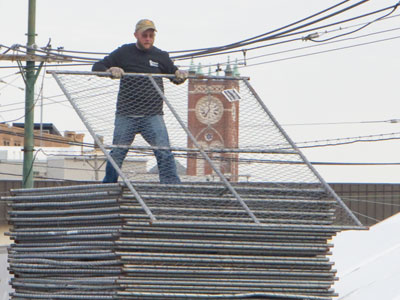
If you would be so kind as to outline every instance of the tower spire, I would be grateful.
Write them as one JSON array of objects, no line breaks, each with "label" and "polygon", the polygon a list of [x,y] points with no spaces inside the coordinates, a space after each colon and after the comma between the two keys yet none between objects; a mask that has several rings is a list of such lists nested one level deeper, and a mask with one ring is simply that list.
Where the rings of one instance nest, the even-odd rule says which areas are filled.
[{"label": "tower spire", "polygon": [[232,76],[233,74],[232,69],[230,63],[230,57],[228,56],[227,66],[226,67],[225,72],[225,76]]}]

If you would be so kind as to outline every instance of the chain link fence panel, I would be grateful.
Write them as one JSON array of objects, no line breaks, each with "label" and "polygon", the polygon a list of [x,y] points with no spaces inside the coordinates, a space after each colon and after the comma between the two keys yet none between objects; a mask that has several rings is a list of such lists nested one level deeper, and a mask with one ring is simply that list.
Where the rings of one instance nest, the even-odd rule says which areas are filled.
[{"label": "chain link fence panel", "polygon": [[[224,223],[241,224],[287,224],[357,226],[361,225],[358,220],[312,166],[275,119],[246,78],[242,77],[192,76],[182,85],[173,84],[171,75],[127,74],[119,80],[110,78],[108,73],[76,72],[51,72],[57,82],[118,175],[125,182],[142,209],[152,222],[192,224]],[[164,137],[167,130],[169,138]]]}]

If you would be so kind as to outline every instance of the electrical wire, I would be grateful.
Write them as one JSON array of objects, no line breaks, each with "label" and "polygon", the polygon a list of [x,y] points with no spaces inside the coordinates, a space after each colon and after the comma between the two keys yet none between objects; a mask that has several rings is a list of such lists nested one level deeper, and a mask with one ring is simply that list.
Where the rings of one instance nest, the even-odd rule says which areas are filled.
[{"label": "electrical wire", "polygon": [[[223,46],[216,47],[210,48],[202,48],[207,50],[197,51],[196,53],[184,54],[191,58],[196,56],[199,54],[221,52],[222,50],[240,47],[250,44],[272,39],[280,38],[286,36],[290,33],[299,29],[301,29],[320,22],[354,8],[370,0],[363,0],[356,3],[345,8],[318,19],[296,27],[288,30],[288,28],[308,20],[323,13],[324,13],[345,3],[349,1],[343,1],[340,3],[306,18],[282,27],[263,34],[261,35],[237,42]],[[33,49],[37,52],[41,52],[47,55],[59,56],[61,58],[69,58],[73,60],[83,62],[83,61],[92,63],[93,61],[98,60],[95,58],[85,57],[79,56],[63,55],[59,54],[60,50],[57,50],[57,54],[48,49],[43,50],[39,49]],[[23,48],[30,50],[30,48],[26,46],[18,45],[18,47]],[[318,27],[318,29],[324,28],[332,25],[326,25]],[[348,20],[337,22],[336,21],[336,25],[342,22],[347,22]],[[296,32],[295,34],[303,33],[301,32]],[[174,58],[181,58],[181,56],[178,56]],[[277,33],[277,32],[284,30],[283,32]],[[28,51],[23,51],[26,53]],[[377,12],[373,12],[372,14]],[[311,30],[307,30],[307,32]]]},{"label": "electrical wire", "polygon": [[327,122],[307,123],[297,123],[285,124],[281,124],[281,126],[285,126],[283,127],[290,126],[306,126],[325,125],[340,125],[367,124],[386,123],[400,123],[400,118],[398,119],[381,120],[363,121],[357,121],[337,122]]},{"label": "electrical wire", "polygon": [[[28,112],[32,112],[30,111],[34,110],[36,103],[39,101],[40,97],[40,93],[42,92],[43,88],[44,77],[45,73],[43,73],[42,80],[41,89],[37,95],[36,95],[37,97],[35,101],[34,102],[31,107],[30,107]],[[12,120],[9,120],[5,121],[6,123],[13,122],[17,121],[25,117],[27,112],[26,109],[27,109],[25,106],[25,112],[22,116]],[[44,63],[44,67],[46,67],[45,65]],[[1,114],[1,110],[0,112]]]},{"label": "electrical wire", "polygon": [[400,162],[384,162],[374,163],[362,162],[358,163],[348,162],[317,162],[313,161],[315,162],[311,162],[311,164],[316,165],[335,166],[381,166],[396,165],[400,165]]},{"label": "electrical wire", "polygon": [[[317,47],[321,47],[335,43],[341,43],[339,42],[349,41],[372,36],[400,30],[400,26],[395,28],[393,28],[371,33],[366,34],[364,35],[337,40],[331,41],[324,43],[320,43],[307,46],[294,48],[275,52],[254,56],[236,60],[236,64],[241,65],[245,65],[238,68],[244,68],[247,66],[247,62],[254,59],[282,54],[292,52],[309,49]],[[276,43],[264,45],[246,49],[244,49],[246,52],[252,50],[260,49],[266,47],[273,46],[287,42],[290,42],[294,40],[290,40],[286,41]],[[212,64],[203,65],[203,67],[219,67],[229,64],[227,63],[216,63]],[[234,50],[234,51],[225,52],[220,54],[228,54],[241,51],[243,50]],[[189,66],[185,66],[186,68],[191,67]],[[300,39],[295,39],[298,40]]]},{"label": "electrical wire", "polygon": [[[349,40],[366,37],[371,35],[384,33],[389,32],[394,30],[398,30],[398,28],[393,28],[395,29],[391,29],[374,33],[372,33],[364,35],[357,37],[349,38],[336,41],[332,41],[315,45],[311,45],[309,46],[286,50],[270,54],[258,56],[261,57],[271,55],[279,54],[287,52],[295,51],[310,48],[316,47],[321,45],[325,45],[333,43],[338,42]],[[306,40],[304,39],[306,38],[302,37],[301,38],[297,38],[283,41],[277,42],[270,44],[255,47],[241,50],[237,50],[228,52],[220,53],[223,54],[229,54],[237,52],[245,51],[249,51],[278,45],[290,42],[302,40]],[[250,60],[255,58],[254,57],[252,58],[246,58],[246,60]],[[340,35],[336,37],[343,36],[341,35]]]},{"label": "electrical wire", "polygon": [[[79,183],[86,182],[90,182],[87,180],[79,180],[65,179],[55,178],[43,176],[34,176],[35,179],[52,180],[66,182],[75,182]],[[4,172],[0,172],[0,175],[4,175],[11,176],[21,177],[23,176],[22,174],[8,173]]]},{"label": "electrical wire", "polygon": [[[75,50],[67,50],[63,48],[61,49],[47,49],[47,51],[56,51],[56,54],[63,55],[59,53],[62,52],[82,54],[108,55],[110,53],[106,52],[81,51]],[[345,27],[341,26],[337,29],[335,29],[328,31],[326,30],[322,32],[317,32],[319,36],[326,34],[338,31],[342,31],[350,28],[357,27],[371,23],[371,21],[365,22]],[[189,52],[209,49],[211,48],[202,48],[198,49],[169,51],[168,52],[169,54]],[[385,16],[377,19],[372,22],[387,20],[400,16],[400,14],[396,15],[390,16]],[[256,49],[269,46],[270,45],[261,46],[248,49],[234,50],[236,51],[221,53],[223,54],[227,53],[227,54],[235,52],[239,52]],[[0,45],[7,48],[15,50],[15,45],[11,47],[3,45]],[[42,53],[47,53],[44,48]],[[300,38],[304,40],[304,37]],[[247,39],[243,41],[251,40]],[[346,0],[342,3],[347,2]],[[24,48],[25,46],[20,45]],[[318,46],[317,44],[313,46]],[[261,35],[256,37],[263,36]],[[294,39],[297,40],[299,39]],[[308,47],[303,47],[306,48]]]},{"label": "electrical wire", "polygon": [[0,83],[1,81],[2,80],[13,76],[18,75],[21,73],[19,72],[14,72],[16,73],[12,73],[8,75],[6,75],[2,77],[0,77]]},{"label": "electrical wire", "polygon": [[[81,171],[95,171],[97,170],[93,168],[93,170],[81,168],[67,167],[63,166],[65,167],[50,166],[46,165],[45,168],[48,169],[62,170]],[[1,162],[1,165],[20,166],[24,165],[23,164],[23,162]],[[106,161],[106,157],[104,155],[102,158],[98,158],[100,159]],[[37,150],[40,151],[41,149]],[[74,157],[79,157],[77,156],[76,156]]]},{"label": "electrical wire", "polygon": [[[67,66],[71,67],[88,66],[92,65],[94,63],[83,63],[71,64],[63,63],[62,65],[63,67]],[[19,66],[0,66],[0,69],[12,69],[19,68]],[[47,67],[60,67],[60,64],[47,64]]]},{"label": "electrical wire", "polygon": [[10,86],[18,89],[24,91],[24,88],[22,88],[18,86],[11,84],[20,78],[18,77],[15,78],[11,81],[10,82],[0,81],[0,83],[2,83],[5,85],[1,87],[0,86],[0,91]]},{"label": "electrical wire", "polygon": [[357,202],[368,203],[381,205],[395,207],[400,207],[400,204],[388,203],[376,201],[367,200],[363,199],[357,199],[346,197],[341,196],[341,199],[347,201],[353,202]]},{"label": "electrical wire", "polygon": [[365,28],[373,23],[383,19],[388,16],[389,16],[397,9],[400,4],[400,2],[396,3],[398,4],[395,4],[391,12],[387,13],[387,14],[376,19],[372,21],[371,21],[355,30],[342,34],[326,39],[322,40],[317,40],[313,38],[310,38],[311,41],[316,42],[325,42],[343,36],[352,34]]},{"label": "electrical wire", "polygon": [[[310,148],[319,147],[336,146],[340,146],[360,142],[378,142],[392,140],[396,140],[400,139],[400,132],[395,132],[391,133],[350,137],[318,140],[308,141],[294,142],[298,148]],[[94,147],[94,144],[90,143],[69,141],[61,140],[56,138],[46,137],[39,137],[35,136],[35,138],[39,138],[45,141],[55,142],[63,144],[90,147]],[[23,133],[12,132],[5,130],[0,129],[0,133],[17,136],[23,136]],[[287,146],[279,143],[274,145],[269,145],[269,147],[273,147],[281,149]]]},{"label": "electrical wire", "polygon": [[[367,24],[370,22],[362,22],[364,23],[360,23],[347,26],[346,27],[340,26],[336,29],[327,30],[318,32],[316,32],[319,36],[339,31],[343,31],[343,30],[362,26]],[[392,15],[381,18],[373,22],[385,21],[393,18],[400,17],[400,14],[396,14],[398,15]]]},{"label": "electrical wire", "polygon": [[[259,58],[269,56],[277,55],[291,52],[320,47],[332,44],[364,38],[377,35],[395,31],[400,30],[400,27],[395,27],[397,28],[393,28],[380,31],[367,34],[359,36],[346,38],[344,39],[336,40],[323,43],[320,43],[307,46],[294,48],[275,52],[270,53],[246,58],[246,61],[248,61]],[[246,62],[243,58],[242,60],[238,60],[238,64]],[[249,50],[253,50],[256,48],[251,48],[253,49],[247,49]],[[263,47],[265,46],[260,46]],[[215,65],[210,65],[213,66]]]},{"label": "electrical wire", "polygon": [[[174,53],[199,51],[219,51],[223,48],[235,47],[252,40],[266,36],[271,34],[288,28],[308,20],[322,14],[339,6],[350,1],[346,0],[335,5],[321,11],[310,16],[282,27],[260,35],[227,45],[223,46],[208,48],[197,49],[176,51],[169,53]],[[59,49],[55,50],[44,48],[46,49],[36,49],[36,48],[32,50],[48,55],[58,56],[61,58],[69,58],[73,60],[77,60],[81,61],[92,62],[98,60],[97,58],[86,57],[60,54],[60,52],[63,52],[63,49]],[[333,14],[327,17],[322,18],[322,20],[333,16],[341,13],[369,1],[370,0],[363,0],[347,8]],[[67,51],[70,53],[93,54],[101,54],[96,52],[89,52]],[[302,28],[318,22],[321,20],[317,20],[299,27]],[[22,45],[17,46],[28,50],[32,48]],[[27,50],[22,52],[27,53]],[[190,56],[194,56],[192,53]]]},{"label": "electrical wire", "polygon": [[[396,165],[400,165],[400,162],[384,162],[376,163],[362,162],[358,163],[340,162],[310,162],[315,165],[344,166],[371,166]],[[40,140],[56,142],[62,144],[72,145],[83,146],[91,148],[95,148],[95,144],[77,142],[61,140],[56,138],[42,137],[36,137],[36,139]],[[152,151],[134,150],[130,152],[134,152],[142,154],[143,156],[152,155]],[[10,134],[11,135],[21,136],[24,134],[12,133],[6,131],[0,130],[0,133]],[[318,147],[327,146],[325,145],[314,145],[312,146],[298,146],[298,148],[303,148]],[[187,154],[182,154],[176,153],[177,157],[187,157]],[[64,154],[52,154],[52,156],[66,156],[65,152]],[[49,154],[41,150],[47,157]],[[255,162],[259,162],[258,160],[254,160]],[[334,144],[329,144],[330,147]],[[337,143],[333,145],[340,145]],[[400,140],[400,137],[396,138]],[[309,141],[304,143],[310,143]],[[75,156],[74,154],[70,156]]]},{"label": "electrical wire", "polygon": [[[290,27],[310,19],[346,3],[350,0],[346,0],[314,14],[308,17],[302,19],[274,30],[240,41],[231,44],[225,45],[228,46],[238,44],[262,37]],[[65,52],[68,53],[85,54],[104,55],[108,55],[108,52],[81,51],[64,49],[63,47],[60,47],[56,49],[47,48],[35,49],[35,51],[39,51],[46,54],[65,56],[66,55],[60,54]],[[170,54],[190,52],[205,50],[213,49],[217,49],[224,46],[218,46],[220,47],[199,48],[197,49],[182,50],[168,51]],[[1,46],[15,51],[17,47],[21,47],[28,48],[28,47],[21,45],[14,45],[11,47],[3,45],[0,45]],[[69,57],[73,57],[87,59],[89,58],[87,57],[71,56]],[[382,17],[384,18],[379,18],[379,20],[384,19],[388,19],[392,17]],[[354,26],[363,25],[361,24],[353,25]]]},{"label": "electrical wire", "polygon": [[[62,101],[53,100],[54,98],[65,97],[65,95],[63,94],[56,94],[58,95],[48,96],[44,97],[45,100],[49,100],[50,101],[55,102],[55,104],[64,102],[68,102],[68,100],[60,100]],[[1,107],[5,107],[18,105],[25,104],[25,101],[11,101],[14,103],[2,104]],[[37,93],[35,93],[35,96],[37,96]]]},{"label": "electrical wire", "polygon": [[[295,59],[310,56],[331,52],[343,50],[355,47],[364,46],[376,43],[394,40],[400,37],[396,36],[391,38],[377,40],[364,43],[356,44],[348,46],[335,48],[327,50],[294,56],[273,60],[257,63],[251,64],[247,64],[243,66],[238,66],[238,68],[243,68],[255,66],[272,63]],[[280,51],[257,56],[253,57],[245,58],[248,60],[269,56],[281,54],[290,52],[302,50],[310,48],[323,46],[327,44],[345,41],[365,37],[397,30],[400,28],[394,28],[374,33],[372,33],[356,37],[335,41],[313,45]],[[225,65],[227,63],[218,63],[214,64],[203,65],[205,67],[209,67]],[[77,66],[90,65],[92,64],[63,64],[63,66]],[[0,68],[18,68],[18,66],[10,66],[4,67],[0,66]],[[59,67],[59,64],[55,65],[48,64],[47,67]],[[242,60],[238,60],[239,64],[244,62],[246,60]],[[271,46],[271,44],[265,46]],[[256,49],[253,48],[249,50]]]},{"label": "electrical wire", "polygon": [[[223,46],[215,50],[205,51],[201,51],[193,53],[177,56],[172,56],[172,58],[176,60],[187,59],[195,57],[202,55],[203,57],[207,54],[211,54],[229,49],[241,47],[252,44],[270,40],[274,39],[287,37],[319,30],[329,27],[334,26],[356,20],[357,19],[364,18],[368,16],[382,12],[389,9],[397,8],[397,5],[394,5],[355,17],[339,21],[329,24],[305,30],[299,31],[294,31],[303,28],[329,18],[361,4],[366,1],[362,1],[357,3],[352,6],[338,12],[336,12],[330,15],[308,23],[290,30],[287,30],[278,34],[261,38],[253,41],[239,44],[240,45],[225,47]],[[395,12],[393,10],[391,13]]]},{"label": "electrical wire", "polygon": [[320,15],[341,5],[350,1],[348,0],[339,3],[312,15],[284,26],[265,33],[249,38],[233,43],[227,45],[215,47],[186,50],[182,50],[172,51],[168,52],[171,54],[179,53],[194,52],[198,52],[211,50],[220,49],[226,47],[236,46],[253,40],[258,39],[277,32],[288,28],[301,23],[319,15]]},{"label": "electrical wire", "polygon": [[279,62],[290,60],[307,57],[315,55],[323,54],[342,50],[349,49],[357,47],[369,45],[382,42],[391,41],[400,38],[400,36],[394,36],[396,37],[392,37],[373,41],[361,43],[353,45],[340,47],[321,51],[305,54],[288,57],[279,59],[271,60],[257,63],[249,64],[245,65],[247,66],[238,66],[238,68],[245,68],[250,67]]},{"label": "electrical wire", "polygon": [[351,209],[354,214],[358,215],[363,217],[374,221],[374,222],[378,222],[378,223],[382,221],[382,220],[377,219],[367,215],[363,214],[352,209]]},{"label": "electrical wire", "polygon": [[[74,155],[58,154],[60,155],[54,154],[48,154],[47,152],[43,151],[43,148],[41,148],[36,151],[39,152],[43,152],[48,158],[48,156],[55,157],[66,157],[81,158],[81,156],[84,160],[89,159],[94,156],[98,159],[102,161],[104,161],[103,162],[102,166],[106,160],[106,156],[104,155],[98,155],[90,154],[92,155],[84,154]],[[50,166],[44,166],[48,169],[66,170],[83,171],[92,171],[85,168],[68,167],[62,166],[64,167]],[[4,161],[6,162],[1,162],[1,165],[20,166],[24,163],[20,162],[12,162]],[[332,163],[328,162],[309,162],[313,165],[332,165]],[[336,165],[347,165],[347,163],[333,163]],[[361,163],[357,165],[369,165],[369,163]],[[365,200],[365,202],[372,202],[369,200]],[[96,169],[91,166],[94,172]],[[400,163],[395,163],[399,166]],[[149,153],[148,155],[153,155]],[[181,157],[185,157],[187,156],[183,156]]]},{"label": "electrical wire", "polygon": [[[350,6],[328,15],[302,25],[296,27],[288,30],[288,28],[308,20],[311,18],[336,7],[337,5],[322,11],[309,17],[303,19],[282,27],[265,33],[251,38],[230,44],[222,46],[210,48],[206,49],[207,50],[196,51],[182,55],[172,56],[173,59],[193,58],[199,55],[208,54],[219,52],[224,50],[236,48],[251,44],[273,39],[279,38],[283,36],[287,36],[294,31],[307,27],[345,12],[346,11],[354,8],[370,0],[362,0]],[[340,5],[348,1],[344,1],[339,4]]]},{"label": "electrical wire", "polygon": [[[43,106],[53,105],[57,104],[62,105],[62,106],[67,108],[72,109],[72,107],[68,105],[64,104],[70,102],[68,100],[64,100],[58,101],[52,100],[45,97],[44,96],[44,100],[48,100],[52,102],[50,103],[44,103]],[[0,113],[10,112],[15,111],[19,111],[24,109],[24,107],[21,107],[17,108],[13,108],[5,110],[0,110]],[[17,103],[4,105],[4,106],[19,105],[23,105],[24,103],[19,102]],[[0,106],[1,108],[3,105]]]},{"label": "electrical wire", "polygon": [[[379,142],[393,140],[400,140],[400,132],[396,133],[385,134],[375,135],[371,135],[355,137],[340,138],[334,139],[321,140],[301,142],[296,143],[297,147],[302,149],[307,148],[327,147],[336,146],[340,146],[352,144],[362,142]],[[313,145],[306,145],[311,144]]]},{"label": "electrical wire", "polygon": [[[247,42],[260,37],[267,35],[265,34],[273,33],[280,30],[285,29],[289,27],[302,22],[322,13],[327,11],[344,3],[348,1],[344,1],[339,4],[325,10],[314,15],[293,23],[280,28],[258,36],[241,41],[231,44],[225,46],[230,46],[242,43],[243,42]],[[376,21],[381,20],[393,13],[396,8],[397,8],[398,4],[379,10],[350,19],[344,20],[334,23],[335,25],[355,19],[364,17],[368,15],[374,14],[391,8],[393,10],[386,15],[375,20],[367,23],[368,25]],[[91,58],[76,56],[68,56],[62,55],[58,53],[51,52],[47,49],[48,50],[34,49],[37,51],[52,55],[57,56],[57,55],[66,57],[73,58],[77,61],[83,62],[81,61],[87,59],[91,62],[84,63],[88,65],[94,63],[92,62],[99,59],[96,58]],[[359,5],[363,3],[368,0],[364,0],[357,3],[352,6],[346,8],[343,10],[345,11]],[[203,48],[206,49],[214,49],[221,48],[218,55],[225,54],[229,52],[221,52],[222,48],[220,47],[214,47],[212,48]],[[302,28],[320,21],[318,20],[314,21],[301,26],[299,27]],[[278,42],[281,43],[290,42],[295,40],[304,39],[303,36],[302,38],[298,38],[282,42]],[[237,52],[242,51],[254,50],[259,47],[254,48],[237,50]],[[316,29],[320,29],[328,27],[334,24],[328,24]],[[341,9],[341,11],[333,13],[334,16],[344,11]],[[22,48],[29,49],[29,47],[19,45],[17,46]],[[82,64],[69,64],[69,66],[78,65],[84,65]],[[55,65],[47,65],[50,67],[55,66],[59,66],[59,64]],[[7,48],[15,50],[15,46]],[[330,15],[321,19],[325,19],[331,17]],[[274,38],[279,38],[284,37],[281,35]],[[305,33],[304,32],[296,32],[296,34]],[[259,42],[259,40],[257,40],[250,43]],[[64,51],[57,49],[57,52]],[[190,55],[191,58],[195,57],[194,55]],[[78,53],[80,51],[73,51]],[[199,57],[205,57],[203,56],[196,56]],[[28,53],[25,50],[24,53]],[[7,46],[2,45],[6,48]],[[262,47],[267,47],[265,46],[259,46]],[[314,28],[310,30],[315,30]],[[266,40],[266,38],[263,39]],[[276,44],[271,45],[277,45]],[[63,65],[66,66],[66,64]]]}]

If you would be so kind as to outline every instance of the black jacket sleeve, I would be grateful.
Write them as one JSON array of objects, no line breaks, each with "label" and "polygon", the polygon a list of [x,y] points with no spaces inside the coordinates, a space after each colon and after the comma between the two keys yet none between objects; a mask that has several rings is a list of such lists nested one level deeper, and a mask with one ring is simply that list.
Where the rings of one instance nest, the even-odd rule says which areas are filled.
[{"label": "black jacket sleeve", "polygon": [[163,68],[162,73],[167,74],[174,74],[178,68],[176,67],[170,58],[168,53],[164,51],[162,52],[163,58],[163,63],[164,61],[165,65],[163,65]]},{"label": "black jacket sleeve", "polygon": [[119,56],[120,48],[118,48],[108,55],[101,60],[93,64],[92,69],[93,72],[103,72],[107,70],[111,67],[116,66],[114,67],[118,67],[119,65],[118,60],[119,62]]}]

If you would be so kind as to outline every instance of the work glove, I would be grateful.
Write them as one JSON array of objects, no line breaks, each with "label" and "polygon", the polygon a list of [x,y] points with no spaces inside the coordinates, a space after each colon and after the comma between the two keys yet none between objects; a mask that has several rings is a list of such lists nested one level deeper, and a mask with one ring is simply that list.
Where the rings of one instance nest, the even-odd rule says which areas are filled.
[{"label": "work glove", "polygon": [[112,67],[107,70],[107,71],[111,73],[111,78],[116,79],[117,79],[121,78],[124,74],[124,70],[122,68],[116,67]]},{"label": "work glove", "polygon": [[175,73],[175,78],[172,79],[172,82],[176,84],[182,84],[188,77],[188,72],[186,71],[180,70],[178,69]]}]

